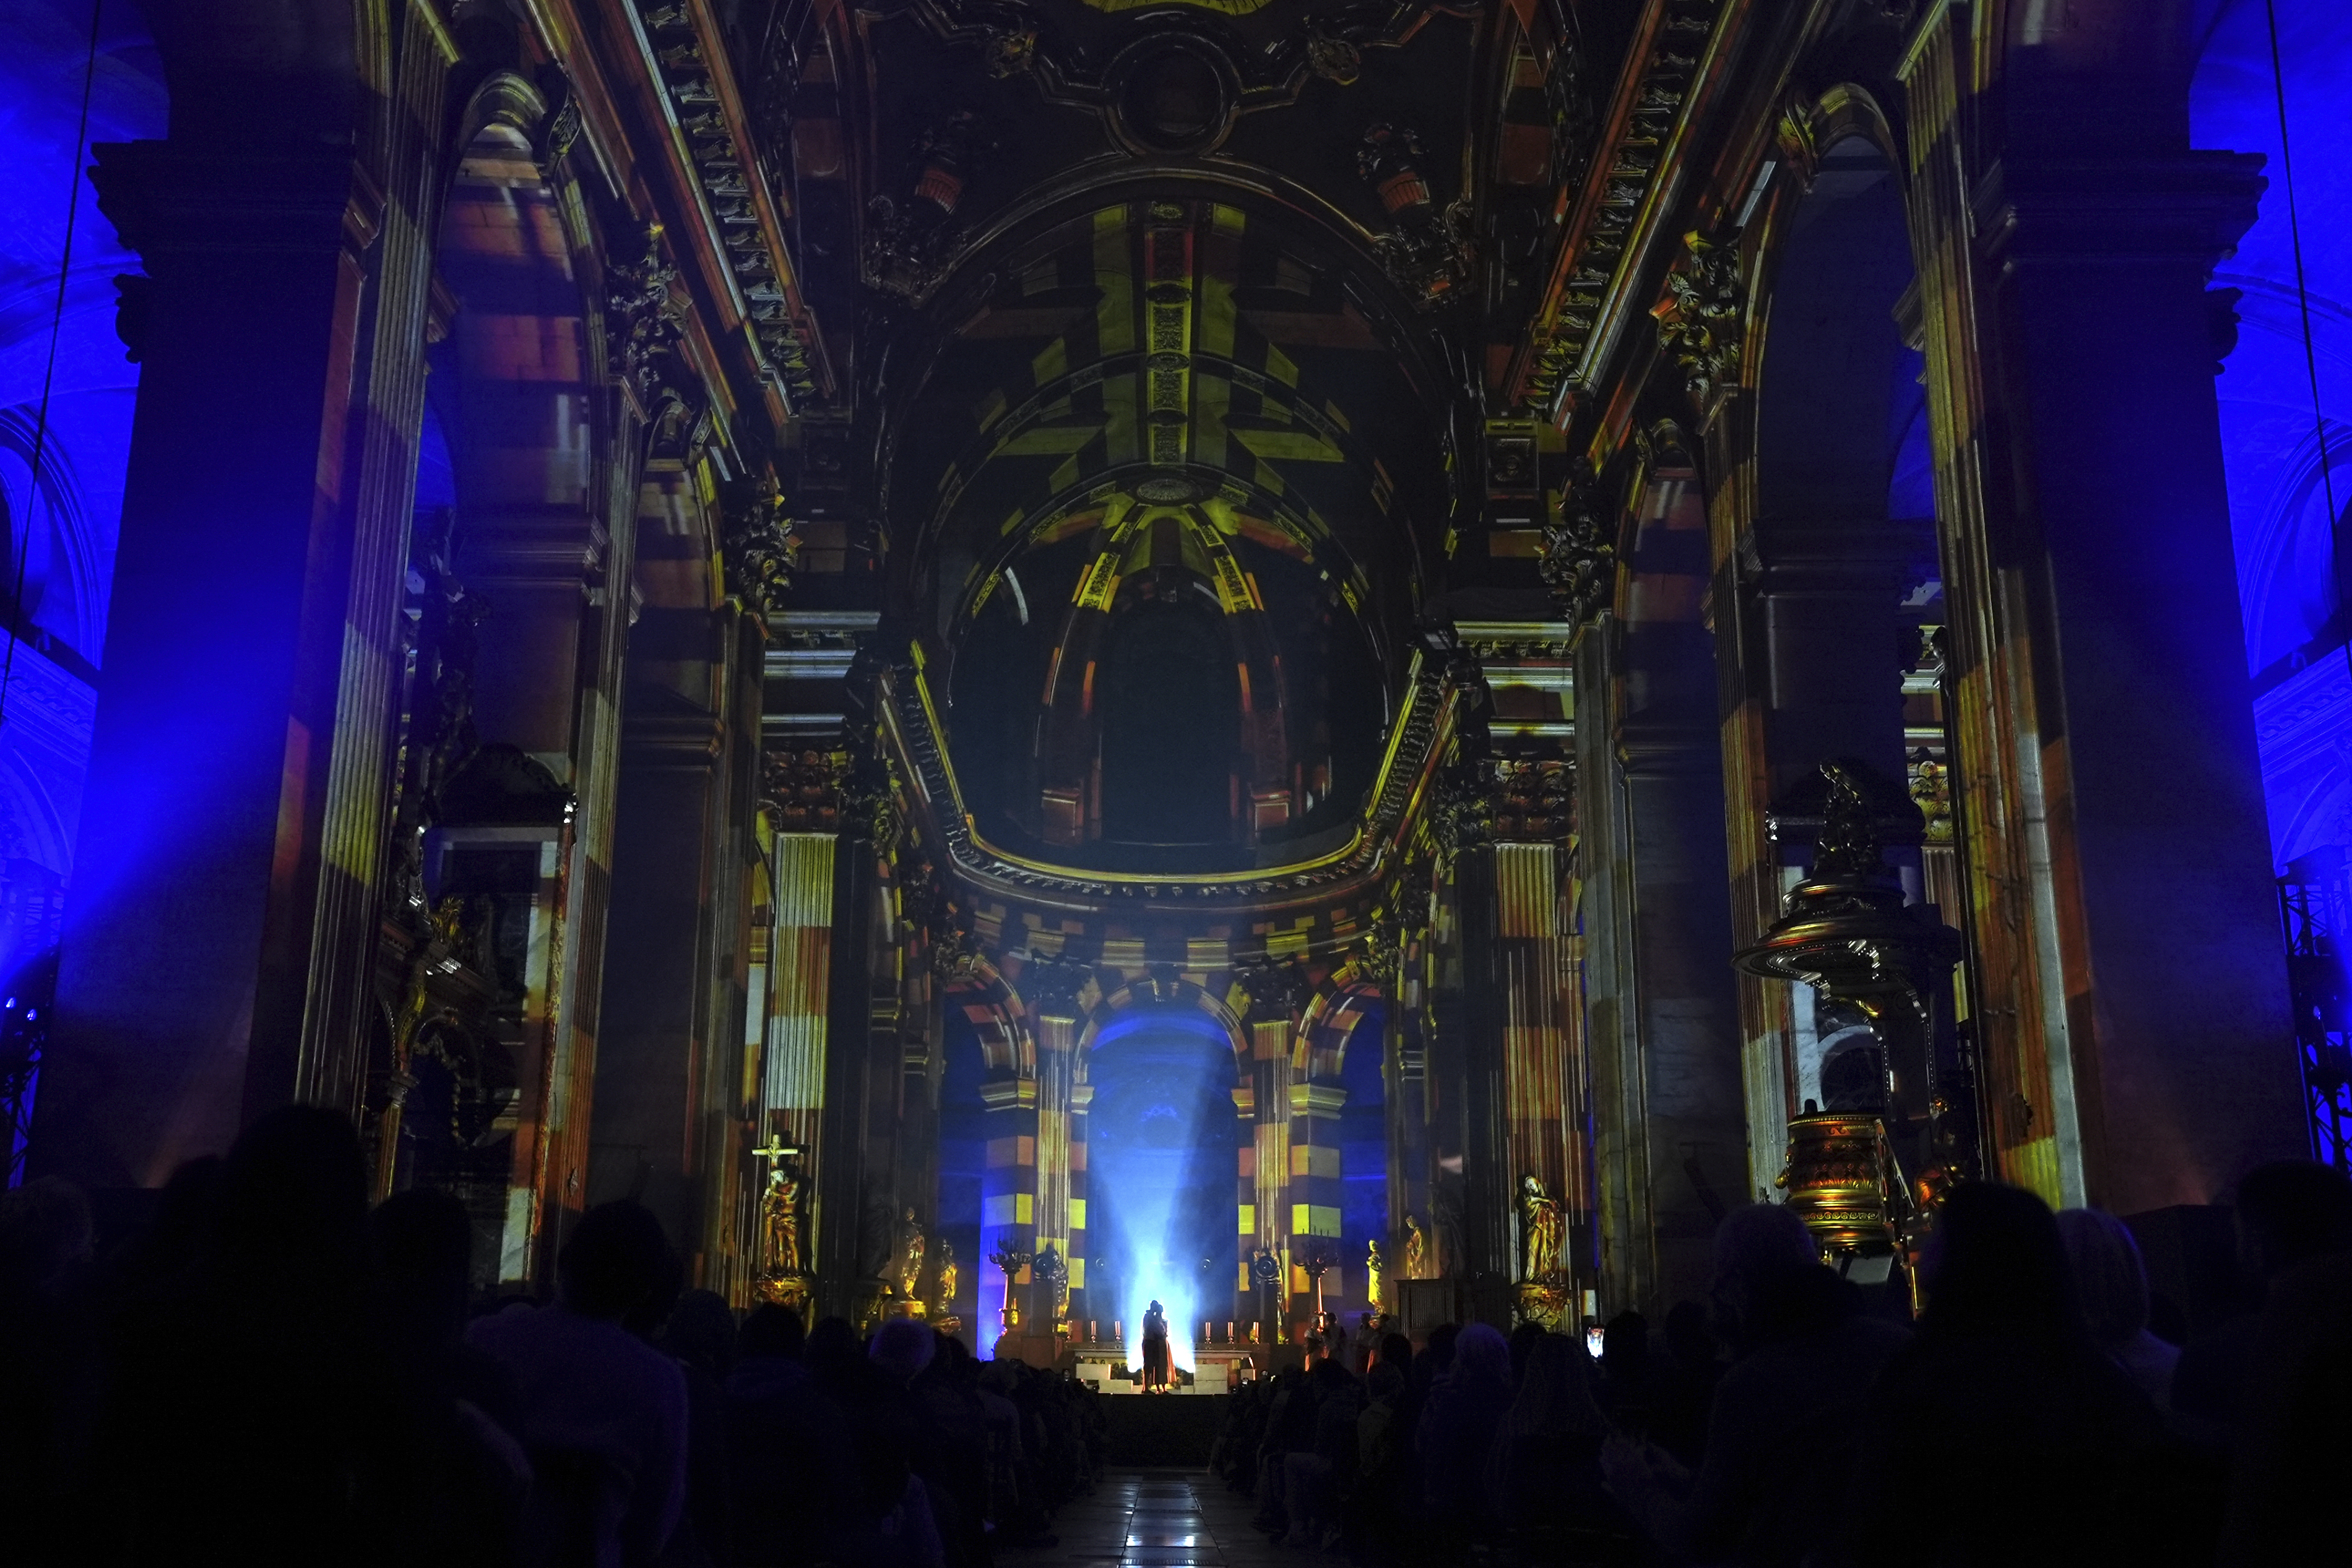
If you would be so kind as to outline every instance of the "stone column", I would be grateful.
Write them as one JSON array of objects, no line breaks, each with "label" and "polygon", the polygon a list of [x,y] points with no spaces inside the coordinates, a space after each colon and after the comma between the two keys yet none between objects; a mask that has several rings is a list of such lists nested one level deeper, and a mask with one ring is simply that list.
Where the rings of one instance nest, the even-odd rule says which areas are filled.
[{"label": "stone column", "polygon": [[[1289,1207],[1293,1012],[1300,989],[1297,972],[1285,963],[1244,968],[1239,978],[1250,998],[1246,1030],[1249,1046],[1249,1081],[1234,1092],[1235,1105],[1251,1136],[1239,1156],[1238,1321],[1261,1322],[1271,1308],[1277,1319],[1272,1331],[1278,1338],[1290,1289],[1290,1211]],[[1250,1269],[1259,1250],[1271,1251],[1283,1265],[1283,1276],[1270,1291],[1255,1282]]]},{"label": "stone column", "polygon": [[591,1133],[588,1202],[634,1197],[654,1210],[682,1253],[694,1248],[703,1225],[702,1202],[693,1173],[707,1037],[708,903],[719,894],[710,857],[725,726],[716,714],[667,711],[658,689],[638,688],[625,713],[607,953],[595,1072],[595,1115]]},{"label": "stone column", "polygon": [[244,1119],[301,1093],[299,1044],[310,979],[325,802],[353,559],[346,450],[367,256],[381,199],[347,152],[320,151],[317,132],[259,147],[193,135],[175,103],[175,140],[99,147],[100,205],[148,268],[131,328],[142,365],[72,896],[68,902],[57,1009],[30,1154],[32,1166],[100,1187],[157,1185],[184,1158],[224,1151]]},{"label": "stone column", "polygon": [[[1084,1270],[1074,1262],[1074,1229],[1083,1208],[1074,1208],[1074,1094],[1077,1068],[1074,1051],[1092,976],[1086,967],[1058,961],[1038,959],[1024,967],[1021,987],[1035,1010],[1034,1033],[1037,1054],[1035,1252],[1042,1253],[1050,1244],[1065,1262],[1073,1292],[1083,1287]],[[1054,1304],[1042,1283],[1035,1291],[1035,1319],[1027,1326],[1050,1345]]]},{"label": "stone column", "polygon": [[1677,1299],[1701,1299],[1707,1281],[1717,1210],[1752,1197],[1732,948],[1713,640],[1699,614],[1708,570],[1706,519],[1695,476],[1685,468],[1659,476],[1642,496],[1623,620],[1604,614],[1578,644],[1578,779],[1589,1025],[1604,1316],[1630,1306],[1660,1314]]},{"label": "stone column", "polygon": [[[844,830],[836,841],[831,903],[835,919],[830,946],[822,1118],[814,1166],[814,1266],[818,1313],[855,1315],[857,1291],[871,1259],[862,1257],[866,1153],[874,1084],[869,1061],[875,947],[873,930],[881,891],[871,815],[850,810],[845,803]],[[990,1237],[983,1223],[983,1247]]]},{"label": "stone column", "polygon": [[[982,1192],[981,1257],[974,1268],[985,1270],[978,1295],[980,1314],[993,1318],[1005,1298],[1003,1288],[1009,1282],[987,1257],[1007,1241],[1013,1251],[1034,1255],[1039,1250],[1037,1225],[1038,1082],[1033,1070],[1024,1072],[1018,1060],[992,1071],[980,1086],[987,1128]],[[1011,1296],[1024,1319],[1016,1332],[1025,1335],[1034,1325],[1030,1320],[1032,1271],[1024,1266],[1010,1276]],[[1001,1019],[999,1027],[1016,1034],[1026,1031],[1019,1019]],[[997,1327],[984,1322],[978,1331],[982,1343],[994,1340]]]},{"label": "stone column", "polygon": [[[1583,1190],[1580,1139],[1571,1136],[1571,1114],[1581,1106],[1582,1062],[1571,1047],[1563,1015],[1573,1000],[1563,966],[1559,922],[1561,855],[1550,842],[1503,842],[1495,847],[1498,886],[1497,966],[1502,982],[1507,1094],[1507,1174],[1514,1183],[1532,1174],[1559,1207],[1564,1225],[1589,1219],[1589,1197]],[[1575,1267],[1564,1236],[1562,1264]],[[1514,1259],[1513,1277],[1523,1272]]]},{"label": "stone column", "polygon": [[1097,1304],[1088,1292],[1087,1260],[1091,1252],[1088,1210],[1087,1131],[1093,1088],[1087,1079],[1088,1064],[1083,1052],[1073,1061],[1073,1080],[1070,1091],[1068,1263],[1070,1281],[1070,1312],[1074,1340],[1083,1335],[1085,1322],[1097,1320]]},{"label": "stone column", "polygon": [[1995,446],[1992,530],[1996,558],[2015,562],[2003,635],[2032,649],[2029,724],[1998,741],[2020,750],[2030,855],[2049,892],[2035,912],[2062,1005],[2049,1020],[2052,1083],[2022,1085],[2037,1131],[2053,1134],[2060,1197],[2126,1212],[2207,1200],[2260,1160],[2305,1153],[2212,383],[2215,359],[2205,287],[2212,266],[2252,219],[2263,185],[2253,156],[2189,150],[2185,103],[2194,50],[2188,7],[2147,13],[2105,1],[2072,6],[2010,41],[2000,161],[1979,174],[1975,204]]},{"label": "stone column", "polygon": [[1455,855],[1454,877],[1462,969],[1461,1036],[1458,1054],[1464,1123],[1461,1233],[1463,1256],[1447,1261],[1449,1275],[1498,1285],[1510,1280],[1513,1198],[1518,1177],[1510,1168],[1509,1091],[1506,1072],[1507,982],[1500,946],[1496,845],[1485,843],[1464,846]]},{"label": "stone column", "polygon": [[1380,1240],[1386,1269],[1387,1308],[1392,1315],[1399,1313],[1402,1298],[1396,1282],[1405,1278],[1408,1215],[1427,1229],[1430,1223],[1430,1161],[1425,1042],[1422,1028],[1423,996],[1429,940],[1428,930],[1408,925],[1396,977],[1388,986],[1382,1035],[1387,1170],[1387,1231]]},{"label": "stone column", "polygon": [[1339,1081],[1329,1022],[1314,1019],[1295,1036],[1287,1095],[1288,1145],[1287,1221],[1293,1265],[1290,1312],[1294,1321],[1310,1321],[1315,1311],[1316,1285],[1303,1267],[1320,1254],[1330,1267],[1325,1278],[1325,1298],[1337,1301],[1349,1260],[1343,1250],[1343,1174],[1339,1131],[1348,1093]]}]

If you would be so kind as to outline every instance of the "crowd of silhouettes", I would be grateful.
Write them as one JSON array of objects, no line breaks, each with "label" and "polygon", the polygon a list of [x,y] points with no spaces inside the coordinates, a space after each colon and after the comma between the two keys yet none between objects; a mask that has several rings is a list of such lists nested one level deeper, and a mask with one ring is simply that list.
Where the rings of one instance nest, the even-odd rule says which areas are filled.
[{"label": "crowd of silhouettes", "polygon": [[[1255,1523],[1285,1544],[1371,1568],[1601,1568],[1663,1563],[1774,1568],[2250,1565],[2331,1559],[2341,1548],[2340,1488],[2352,1477],[2352,1183],[2342,1171],[2298,1160],[2257,1168],[2231,1195],[2246,1273],[2236,1312],[2192,1338],[2177,1302],[2155,1302],[2134,1232],[2096,1208],[2053,1213],[2032,1193],[1986,1182],[1953,1190],[1917,1262],[1920,1312],[1902,1270],[1867,1289],[1825,1263],[1818,1242],[1789,1208],[1759,1203],[1727,1214],[1716,1234],[1709,1301],[1675,1304],[1657,1337],[1633,1311],[1609,1319],[1597,1358],[1582,1341],[1537,1326],[1440,1325],[1418,1349],[1400,1334],[1244,1385],[1230,1406],[1211,1468],[1258,1504]],[[2150,1326],[2160,1304],[2173,1338]]]},{"label": "crowd of silhouettes", "polygon": [[455,1197],[415,1188],[371,1207],[362,1149],[347,1118],[297,1107],[258,1119],[226,1158],[195,1161],[172,1177],[139,1233],[99,1257],[89,1200],[69,1184],[45,1178],[0,1196],[0,1560],[14,1567],[301,1563],[470,1568],[986,1568],[1000,1547],[1048,1544],[1054,1511],[1095,1484],[1106,1443],[1097,1396],[1073,1379],[1011,1362],[985,1362],[919,1321],[891,1320],[864,1338],[846,1322],[762,1304],[741,1317],[712,1291],[682,1290],[682,1263],[652,1212],[625,1200],[589,1208],[563,1235],[552,1301],[475,1296],[472,1218]]},{"label": "crowd of silhouettes", "polygon": [[[1003,1549],[1050,1547],[1055,1510],[1091,1489],[1105,1461],[1100,1400],[1073,1377],[972,1354],[919,1320],[887,1320],[872,1333],[682,1288],[681,1260],[652,1213],[626,1201],[590,1208],[562,1236],[552,1301],[477,1298],[473,1221],[456,1197],[418,1188],[372,1206],[360,1140],[341,1115],[297,1107],[261,1117],[227,1155],[176,1172],[137,1229],[100,1255],[89,1200],[68,1183],[42,1179],[0,1196],[0,1557],[12,1564],[334,1563],[517,1568],[987,1568]],[[1762,1203],[1731,1212],[1717,1230],[1709,1301],[1676,1304],[1657,1336],[1631,1311],[1607,1322],[1601,1352],[1540,1326],[1441,1325],[1419,1346],[1372,1328],[1232,1396],[1210,1463],[1281,1542],[1368,1568],[1720,1563],[1759,1568],[2129,1564],[2266,1565],[2331,1558],[2352,1448],[2352,1184],[2340,1170],[2294,1161],[2252,1171],[2231,1195],[2249,1281],[2239,1312],[2191,1337],[2176,1302],[2155,1302],[2132,1229],[2099,1210],[2052,1211],[2022,1189],[1972,1183],[1949,1194],[1919,1262],[1919,1312],[1903,1283],[1866,1291],[1832,1268],[1791,1211]]]}]

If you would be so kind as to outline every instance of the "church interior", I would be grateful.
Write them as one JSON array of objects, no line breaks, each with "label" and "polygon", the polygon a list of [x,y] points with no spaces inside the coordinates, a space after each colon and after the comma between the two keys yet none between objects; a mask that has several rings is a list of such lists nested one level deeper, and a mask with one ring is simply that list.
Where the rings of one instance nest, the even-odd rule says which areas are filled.
[{"label": "church interior", "polygon": [[1947,1202],[1977,1186],[2121,1217],[2184,1333],[2217,1322],[2235,1184],[2270,1161],[2352,1168],[2352,1037],[2340,946],[2352,916],[2352,23],[2322,0],[21,0],[0,25],[0,527],[10,591],[0,726],[0,1147],[10,1191],[70,1183],[102,1248],[169,1211],[169,1183],[294,1106],[344,1119],[373,1205],[421,1190],[463,1208],[471,1300],[548,1299],[587,1218],[618,1201],[657,1219],[687,1290],[873,1333],[900,1322],[1107,1395],[1141,1387],[1148,1313],[1177,1391],[1223,1394],[1339,1351],[1367,1321],[1423,1344],[1444,1324],[1588,1337],[1710,1297],[1727,1219],[1760,1202],[1793,1212],[1845,1281],[1910,1313]]}]

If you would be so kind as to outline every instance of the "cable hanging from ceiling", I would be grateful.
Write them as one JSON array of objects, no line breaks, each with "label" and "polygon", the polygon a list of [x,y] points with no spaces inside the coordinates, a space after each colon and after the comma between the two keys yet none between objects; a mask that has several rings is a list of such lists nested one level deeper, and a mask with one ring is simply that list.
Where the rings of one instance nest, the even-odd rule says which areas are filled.
[{"label": "cable hanging from ceiling", "polygon": [[[2304,351],[2336,580],[2336,603],[2331,620],[2341,623],[2352,611],[2352,591],[2347,591],[2344,548],[2345,521],[2338,510],[2333,489],[2332,468],[2311,317],[2309,290],[2302,240],[2275,0],[2264,0],[2290,237]],[[2352,673],[2352,634],[2342,644],[2348,673]],[[2352,627],[2339,628],[2351,633]]]},{"label": "cable hanging from ceiling", "polygon": [[5,725],[15,655],[20,640],[24,593],[32,538],[33,505],[41,489],[51,399],[68,285],[82,179],[81,163],[87,143],[104,0],[94,0],[89,34],[82,93],[75,143],[68,162],[68,193],[64,236],[31,457],[25,524],[13,569],[5,656],[0,656],[0,727]]}]

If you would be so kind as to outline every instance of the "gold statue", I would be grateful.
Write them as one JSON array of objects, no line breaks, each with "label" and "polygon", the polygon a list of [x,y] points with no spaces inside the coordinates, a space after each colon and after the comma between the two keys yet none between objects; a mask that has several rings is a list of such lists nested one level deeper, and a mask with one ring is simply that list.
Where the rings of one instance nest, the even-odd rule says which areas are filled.
[{"label": "gold statue", "polygon": [[1407,1237],[1404,1251],[1402,1278],[1415,1280],[1429,1278],[1429,1259],[1427,1237],[1418,1218],[1409,1213],[1405,1219]]},{"label": "gold statue", "polygon": [[900,1226],[896,1282],[900,1299],[911,1302],[918,1301],[918,1290],[927,1249],[927,1238],[918,1220],[916,1209],[910,1206],[905,1209]]},{"label": "gold statue", "polygon": [[1561,1272],[1564,1228],[1560,1209],[1532,1174],[1523,1176],[1520,1201],[1522,1219],[1522,1282],[1545,1282]]},{"label": "gold statue", "polygon": [[798,1171],[788,1159],[780,1159],[770,1171],[761,1207],[761,1249],[764,1276],[782,1279],[802,1273],[800,1206],[802,1183]]},{"label": "gold statue", "polygon": [[1368,1242],[1367,1272],[1367,1301],[1373,1313],[1377,1315],[1384,1312],[1383,1288],[1383,1262],[1380,1246],[1377,1240]]}]

